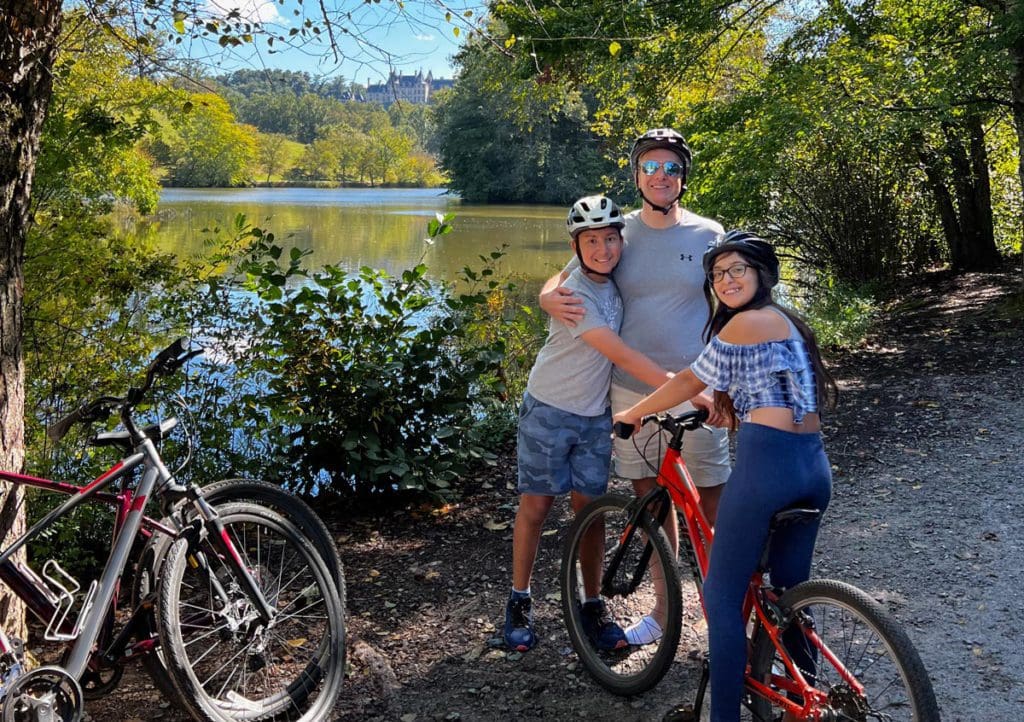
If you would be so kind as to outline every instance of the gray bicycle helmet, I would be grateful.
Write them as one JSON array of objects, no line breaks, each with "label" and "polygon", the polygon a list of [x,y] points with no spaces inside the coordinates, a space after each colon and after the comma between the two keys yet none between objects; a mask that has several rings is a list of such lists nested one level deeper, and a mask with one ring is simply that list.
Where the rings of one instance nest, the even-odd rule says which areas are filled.
[{"label": "gray bicycle helmet", "polygon": [[692,153],[683,136],[673,129],[669,128],[655,128],[645,132],[634,141],[630,154],[629,161],[634,181],[639,189],[639,157],[651,150],[663,148],[672,151],[678,156],[683,167],[681,188],[679,194],[673,203],[667,206],[661,206],[652,202],[641,192],[640,194],[644,201],[654,209],[667,215],[675,203],[680,199],[687,189],[687,180],[692,163]]},{"label": "gray bicycle helmet", "polygon": [[638,160],[641,155],[651,150],[662,148],[675,152],[684,168],[683,175],[684,185],[692,163],[692,153],[683,136],[672,128],[657,128],[648,130],[634,141],[629,158],[631,170],[635,176],[638,170]]},{"label": "gray bicycle helmet", "polygon": [[574,203],[569,212],[567,220],[568,231],[573,240],[583,230],[607,227],[615,227],[621,230],[625,225],[622,212],[615,202],[603,195],[594,195],[581,198]]},{"label": "gray bicycle helmet", "polygon": [[768,289],[774,287],[779,280],[780,263],[772,245],[762,239],[754,233],[737,229],[729,232],[712,240],[704,254],[702,261],[704,271],[706,275],[710,273],[716,258],[730,252],[738,252],[751,261],[762,273],[763,280]]}]

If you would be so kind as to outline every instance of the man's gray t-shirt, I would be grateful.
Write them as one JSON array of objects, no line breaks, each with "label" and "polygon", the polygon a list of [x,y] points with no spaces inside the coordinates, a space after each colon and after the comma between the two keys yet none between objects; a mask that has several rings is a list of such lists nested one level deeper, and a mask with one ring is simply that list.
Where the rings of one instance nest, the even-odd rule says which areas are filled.
[{"label": "man's gray t-shirt", "polygon": [[[621,295],[624,310],[620,336],[627,345],[644,354],[669,371],[678,371],[689,366],[705,345],[701,336],[708,317],[707,305],[703,295],[702,257],[710,241],[724,232],[721,224],[683,209],[682,221],[666,229],[653,229],[641,221],[639,210],[626,215],[623,234],[626,243],[613,277]],[[639,393],[648,393],[654,389],[616,367],[611,382]]]},{"label": "man's gray t-shirt", "polygon": [[586,317],[572,329],[552,317],[549,321],[549,335],[532,368],[527,385],[527,392],[540,402],[577,415],[593,417],[603,414],[607,408],[612,364],[608,358],[579,338],[584,332],[605,326],[618,334],[623,316],[623,306],[614,282],[594,282],[576,267],[563,284],[582,299]]}]

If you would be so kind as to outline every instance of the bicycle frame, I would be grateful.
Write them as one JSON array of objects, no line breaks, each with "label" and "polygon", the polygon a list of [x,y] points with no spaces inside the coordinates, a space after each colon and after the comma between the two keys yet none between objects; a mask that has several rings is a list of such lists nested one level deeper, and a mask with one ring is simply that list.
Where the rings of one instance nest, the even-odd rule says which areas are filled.
[{"label": "bicycle frame", "polygon": [[[160,532],[176,537],[179,532],[144,515],[143,511],[159,480],[165,482],[172,478],[151,441],[147,437],[132,455],[120,461],[87,485],[80,486],[0,470],[0,479],[17,485],[30,486],[72,497],[49,513],[0,553],[0,577],[41,621],[49,622],[57,612],[57,599],[43,580],[28,566],[13,561],[11,557],[57,520],[87,501],[99,502],[115,508],[114,531],[111,552],[100,578],[82,627],[64,668],[77,679],[85,670],[93,648],[99,638],[106,611],[116,603],[120,577],[127,562],[134,539],[144,527],[148,533]],[[142,477],[134,493],[124,485],[115,493],[103,492],[115,481],[123,479],[139,466],[143,467]],[[5,635],[0,631],[0,654],[11,650]],[[65,619],[58,631],[63,634],[71,634],[70,623]]]},{"label": "bicycle frame", "polygon": [[[29,566],[12,561],[11,557],[55,521],[87,501],[102,502],[116,509],[114,532],[111,551],[95,590],[79,612],[77,623],[81,626],[63,669],[79,680],[87,667],[103,628],[107,613],[116,603],[120,578],[128,561],[134,540],[142,530],[150,534],[158,532],[178,539],[183,533],[147,517],[143,513],[148,501],[153,495],[171,487],[181,490],[190,498],[209,530],[209,538],[217,552],[234,561],[234,573],[264,623],[275,615],[244,565],[238,552],[215,512],[195,489],[179,486],[163,462],[152,439],[138,433],[124,414],[129,430],[138,436],[134,453],[117,463],[90,483],[83,487],[0,470],[0,479],[18,485],[30,486],[72,497],[49,513],[0,553],[0,577],[42,622],[53,620],[58,612],[59,598]],[[142,470],[141,478],[134,493],[123,484],[117,494],[102,491],[140,466]],[[12,644],[0,628],[0,655],[12,653]],[[70,636],[75,630],[64,619],[57,628],[60,633]],[[145,651],[153,646],[152,642],[142,642],[138,652]],[[128,636],[123,631],[116,641],[124,643]],[[125,657],[134,657],[137,651],[129,650]],[[197,563],[202,562],[201,554],[197,554]],[[210,575],[215,587],[220,587]]]},{"label": "bicycle frame", "polygon": [[[685,540],[680,539],[686,553],[690,555],[697,588],[703,610],[704,606],[703,585],[707,575],[714,532],[700,506],[700,494],[681,456],[683,430],[680,426],[673,433],[661,462],[656,479],[658,486],[639,500],[621,537],[620,550],[609,566],[605,576],[612,579],[629,537],[639,528],[638,516],[645,509],[651,510],[660,525],[664,524],[671,507],[665,503],[666,497],[683,516],[686,531]],[[751,677],[748,671],[745,683],[748,689],[783,710],[810,720],[814,710],[827,703],[827,696],[810,684],[787,653],[781,639],[783,614],[777,606],[778,594],[772,589],[765,573],[759,569],[752,577],[742,608],[743,619],[750,619],[754,614],[759,625],[769,636],[791,678],[773,674],[769,681],[776,689]],[[863,687],[814,632],[813,625],[803,625],[804,633],[813,649],[828,660],[857,694],[863,694]],[[639,567],[646,566],[652,547],[648,545]],[[787,695],[799,696],[804,704],[794,703]],[[609,591],[602,579],[602,593]]]}]

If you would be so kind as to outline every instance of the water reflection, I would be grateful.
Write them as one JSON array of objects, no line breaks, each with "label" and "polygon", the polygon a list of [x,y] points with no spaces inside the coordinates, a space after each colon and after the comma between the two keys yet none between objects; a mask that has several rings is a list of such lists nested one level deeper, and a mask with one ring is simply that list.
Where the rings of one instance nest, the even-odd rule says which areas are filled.
[{"label": "water reflection", "polygon": [[[564,224],[566,209],[554,206],[464,205],[456,198],[434,189],[165,189],[156,216],[136,227],[135,232],[153,236],[161,247],[183,255],[199,253],[208,234],[203,229],[218,225],[228,227],[235,215],[243,212],[251,223],[272,231],[282,243],[312,250],[312,264],[334,264],[353,270],[365,265],[397,273],[424,259],[435,278],[454,279],[464,266],[480,267],[478,258],[508,243],[501,269],[535,283],[547,277],[567,260],[570,254]],[[424,242],[427,224],[436,212],[455,213],[454,231],[429,245]]]}]

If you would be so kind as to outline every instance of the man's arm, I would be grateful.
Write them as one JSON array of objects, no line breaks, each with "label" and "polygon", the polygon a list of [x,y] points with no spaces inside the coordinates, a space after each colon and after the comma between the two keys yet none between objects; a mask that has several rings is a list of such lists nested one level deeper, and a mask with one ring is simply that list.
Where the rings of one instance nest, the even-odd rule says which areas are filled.
[{"label": "man's arm", "polygon": [[568,275],[565,270],[547,279],[539,295],[539,304],[542,310],[568,327],[573,328],[584,317],[585,311],[582,305],[582,299],[575,295],[573,291],[562,286]]}]

